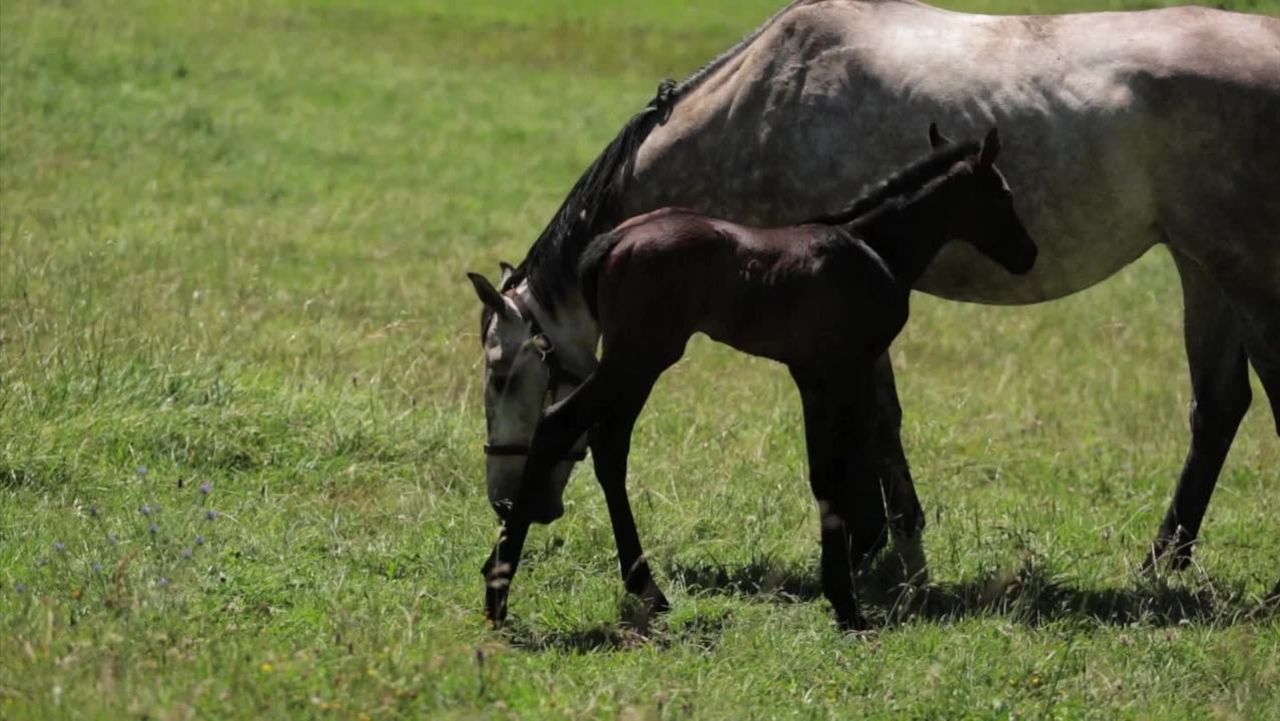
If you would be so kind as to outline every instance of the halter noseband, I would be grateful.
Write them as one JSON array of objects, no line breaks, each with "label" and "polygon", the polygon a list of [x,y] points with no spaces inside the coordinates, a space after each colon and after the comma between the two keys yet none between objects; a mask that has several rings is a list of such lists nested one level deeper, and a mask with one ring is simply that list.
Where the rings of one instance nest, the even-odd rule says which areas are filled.
[{"label": "halter noseband", "polygon": [[[548,387],[543,404],[544,410],[555,401],[555,393],[561,384],[581,385],[584,381],[581,376],[564,368],[553,344],[547,350],[538,349],[540,359],[547,368],[549,375]],[[522,319],[529,324],[532,337],[546,336],[539,323],[526,302],[516,292],[508,296]],[[484,444],[484,453],[489,456],[527,456],[531,450],[528,444]],[[586,459],[586,450],[571,450],[560,460],[577,462]]]}]

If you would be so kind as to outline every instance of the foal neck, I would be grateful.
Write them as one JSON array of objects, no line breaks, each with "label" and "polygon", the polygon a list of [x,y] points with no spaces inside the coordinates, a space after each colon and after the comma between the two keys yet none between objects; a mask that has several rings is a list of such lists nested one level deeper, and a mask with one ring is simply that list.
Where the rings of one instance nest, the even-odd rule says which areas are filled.
[{"label": "foal neck", "polygon": [[912,288],[951,237],[948,231],[959,184],[964,181],[961,173],[952,173],[930,184],[914,196],[890,202],[873,212],[843,226],[846,231],[863,239],[885,262],[899,285]]}]

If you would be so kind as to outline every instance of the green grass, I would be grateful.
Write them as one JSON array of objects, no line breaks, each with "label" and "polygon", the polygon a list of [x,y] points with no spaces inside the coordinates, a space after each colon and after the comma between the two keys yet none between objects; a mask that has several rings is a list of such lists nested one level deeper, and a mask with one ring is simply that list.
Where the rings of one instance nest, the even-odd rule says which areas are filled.
[{"label": "green grass", "polygon": [[[783,371],[700,341],[660,386],[636,433],[632,488],[642,533],[676,610],[651,624],[627,625],[606,510],[588,470],[574,476],[566,519],[533,534],[513,595],[513,627],[498,634],[482,625],[480,565],[496,532],[484,492],[476,303],[462,272],[519,259],[580,171],[663,76],[683,76],[767,17],[777,1],[594,3],[587,0],[387,3],[212,0],[200,3],[5,0],[0,10],[0,718],[549,717],[640,718],[909,717],[1274,718],[1280,699],[1280,629],[1261,601],[1280,569],[1280,450],[1260,390],[1222,475],[1193,571],[1144,581],[1132,571],[1170,496],[1188,436],[1177,279],[1161,250],[1090,292],[1033,309],[976,307],[921,298],[895,353],[907,417],[904,435],[928,513],[934,584],[922,601],[901,609],[892,590],[868,592],[869,614],[887,627],[868,640],[841,637],[816,593],[817,526],[806,481],[798,405]],[[969,8],[1015,11],[1020,3],[976,2]],[[1061,1],[1039,10],[1116,6]]]}]

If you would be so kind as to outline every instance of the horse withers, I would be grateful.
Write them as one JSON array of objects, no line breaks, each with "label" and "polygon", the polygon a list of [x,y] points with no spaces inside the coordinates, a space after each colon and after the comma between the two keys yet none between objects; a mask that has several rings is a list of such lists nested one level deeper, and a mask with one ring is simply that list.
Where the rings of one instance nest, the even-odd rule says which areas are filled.
[{"label": "horse withers", "polygon": [[1010,190],[994,164],[1000,145],[994,128],[982,143],[950,144],[931,126],[933,153],[890,178],[842,212],[796,226],[757,229],[680,208],[666,208],[633,218],[593,240],[582,255],[579,280],[602,335],[603,352],[599,364],[571,394],[550,406],[537,424],[524,466],[521,495],[505,515],[504,533],[486,565],[488,618],[500,624],[506,612],[506,596],[529,524],[541,520],[562,489],[552,474],[587,433],[614,529],[625,586],[658,612],[669,607],[643,554],[624,485],[632,427],[659,376],[683,355],[688,339],[698,331],[748,354],[772,359],[787,365],[802,397],[811,486],[821,514],[822,585],[843,629],[866,628],[853,588],[855,565],[884,542],[885,513],[871,440],[877,423],[873,366],[907,322],[910,289],[949,239],[962,239],[1012,273],[1024,273],[1032,268],[1038,251],[1014,210]]}]

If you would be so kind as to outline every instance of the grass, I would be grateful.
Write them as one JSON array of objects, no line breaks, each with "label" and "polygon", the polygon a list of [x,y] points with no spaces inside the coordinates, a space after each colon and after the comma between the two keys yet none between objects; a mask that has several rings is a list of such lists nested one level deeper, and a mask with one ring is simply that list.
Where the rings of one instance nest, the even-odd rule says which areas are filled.
[{"label": "grass", "polygon": [[[967,306],[921,297],[895,353],[907,415],[905,437],[927,510],[934,582],[920,598],[902,598],[887,579],[866,600],[883,631],[862,641],[840,637],[816,591],[817,528],[806,486],[798,404],[782,370],[702,342],[663,380],[637,431],[632,488],[642,533],[676,610],[651,624],[629,612],[616,575],[608,517],[589,470],[576,473],[566,519],[533,535],[513,593],[513,627],[495,634],[482,625],[480,564],[496,532],[484,493],[476,304],[462,273],[519,258],[580,171],[663,76],[683,76],[769,15],[775,1],[628,4],[522,0],[492,4],[211,0],[199,7],[148,0],[6,0],[0,12],[0,718],[552,718],[1079,717],[1268,718],[1280,700],[1280,628],[1263,601],[1280,567],[1279,449],[1260,390],[1223,474],[1191,572],[1142,580],[1132,571],[1168,502],[1185,447],[1187,395],[1176,275],[1158,249],[1099,288],[1032,309]],[[1019,3],[975,2],[972,9],[1015,11]],[[1115,4],[1051,2],[1042,11]]]}]

